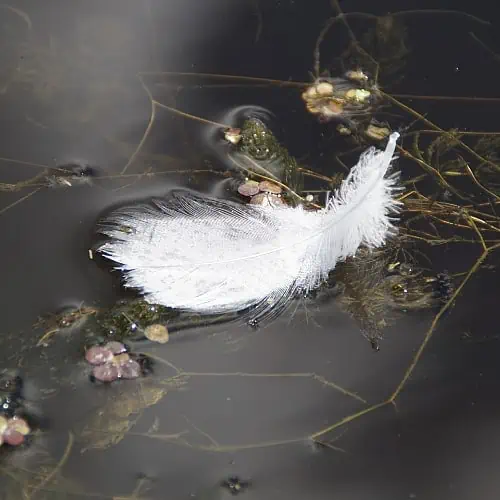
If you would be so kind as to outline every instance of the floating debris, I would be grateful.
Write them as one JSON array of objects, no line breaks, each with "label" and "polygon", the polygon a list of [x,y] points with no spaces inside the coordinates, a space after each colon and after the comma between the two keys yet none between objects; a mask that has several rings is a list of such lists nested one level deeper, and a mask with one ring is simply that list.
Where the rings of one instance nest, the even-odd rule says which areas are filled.
[{"label": "floating debris", "polygon": [[236,145],[241,141],[242,137],[241,129],[237,128],[229,128],[224,131],[224,136],[227,141],[234,145]]},{"label": "floating debris", "polygon": [[350,70],[345,73],[345,78],[357,82],[362,82],[366,83],[369,81],[369,77],[362,70],[358,69],[359,70]]},{"label": "floating debris", "polygon": [[250,203],[252,205],[258,205],[268,207],[272,207],[287,206],[283,199],[279,196],[271,193],[259,193],[251,198]]},{"label": "floating debris", "polygon": [[7,444],[16,447],[20,445],[25,441],[25,437],[31,432],[31,430],[27,422],[23,418],[15,416],[11,418],[7,418],[3,416],[0,416],[0,445]]},{"label": "floating debris", "polygon": [[122,366],[126,364],[131,359],[129,354],[127,352],[115,355],[111,361],[114,365],[118,366]]},{"label": "floating debris", "polygon": [[134,379],[140,377],[142,373],[141,365],[137,361],[130,359],[119,365],[119,377],[126,379]]},{"label": "floating debris", "polygon": [[[260,182],[249,180],[242,184],[238,187],[238,193],[243,196],[252,198],[252,200],[257,197],[260,193],[276,195],[280,195],[282,193],[282,189],[279,185],[269,181],[264,181]],[[255,204],[265,204],[263,197],[258,197],[254,202],[250,201],[250,203]],[[284,200],[280,200],[277,204],[284,204]]]},{"label": "floating debris", "polygon": [[134,356],[128,352],[128,348],[122,343],[116,341],[112,341],[102,345],[94,346],[89,348],[86,352],[85,358],[89,364],[93,365],[92,374],[92,378],[97,381],[109,383],[119,379],[134,379],[139,377],[144,374],[146,370],[143,370],[142,366],[146,366],[143,355],[136,360]]},{"label": "floating debris", "polygon": [[21,377],[6,371],[0,378],[0,415],[10,418],[14,417],[18,411],[22,409],[23,403],[23,381]]},{"label": "floating debris", "polygon": [[346,100],[360,104],[365,104],[368,98],[371,97],[371,92],[365,89],[349,89],[345,94],[345,96]]},{"label": "floating debris", "polygon": [[94,346],[89,349],[86,353],[85,357],[88,362],[93,365],[100,365],[113,361],[114,355],[112,351],[107,349],[103,346]]},{"label": "floating debris", "polygon": [[91,449],[102,450],[113,446],[122,441],[137,421],[137,417],[142,411],[155,405],[162,400],[171,388],[181,387],[185,382],[178,380],[169,385],[164,383],[160,384],[155,380],[151,378],[138,385],[133,384],[124,391],[110,393],[107,398],[105,406],[97,409],[85,423],[79,434],[79,438],[85,443],[84,451]]},{"label": "floating debris", "polygon": [[78,186],[83,185],[92,185],[92,178],[96,176],[92,168],[86,165],[75,165],[59,166],[55,169],[53,174],[46,177],[47,186],[53,188],[61,188]]},{"label": "floating debris", "polygon": [[388,137],[392,133],[389,127],[381,125],[371,122],[368,126],[365,131],[366,136],[373,140],[380,141]]},{"label": "floating debris", "polygon": [[342,124],[339,124],[336,128],[340,135],[342,135],[347,136],[352,134],[352,130]]},{"label": "floating debris", "polygon": [[133,339],[138,340],[144,337],[147,326],[155,324],[164,324],[178,316],[179,312],[163,306],[146,302],[145,300],[135,300],[131,301],[121,300],[115,304],[112,308],[97,316],[96,320],[104,336],[111,340],[122,340]]},{"label": "floating debris", "polygon": [[152,324],[145,328],[144,333],[146,338],[154,342],[161,343],[167,343],[169,340],[169,334],[168,330],[166,326],[162,324]]},{"label": "floating debris", "polygon": [[104,348],[112,352],[112,354],[117,355],[124,353],[128,351],[127,347],[122,343],[117,341],[109,341],[111,342],[107,342],[104,346]]},{"label": "floating debris", "polygon": [[232,495],[236,495],[246,490],[250,485],[249,481],[245,481],[235,476],[222,481],[221,486],[227,489]]},{"label": "floating debris", "polygon": [[451,297],[455,289],[452,279],[447,272],[437,273],[436,277],[435,286],[434,284],[435,295],[438,301],[443,304],[447,302]]},{"label": "floating debris", "polygon": [[261,192],[265,192],[275,194],[281,194],[282,192],[282,188],[278,185],[269,181],[263,181],[258,184],[258,187]]},{"label": "floating debris", "polygon": [[120,370],[115,364],[111,363],[107,363],[102,365],[94,367],[92,374],[95,379],[102,382],[112,382],[118,379],[120,375]]},{"label": "floating debris", "polygon": [[96,308],[83,306],[78,307],[73,307],[65,309],[59,313],[40,318],[34,327],[44,327],[44,333],[37,343],[37,346],[47,346],[50,339],[57,333],[69,333],[82,327],[89,318],[95,315],[100,311]]},{"label": "floating debris", "polygon": [[285,206],[287,204],[281,196],[282,189],[279,185],[267,180],[259,183],[259,182],[248,180],[246,182],[238,187],[238,192],[243,195],[250,198],[250,204],[271,207]]},{"label": "floating debris", "polygon": [[[342,78],[319,78],[302,93],[302,98],[306,105],[306,108],[311,114],[318,115],[322,121],[328,121],[334,119],[348,119],[352,116],[367,114],[371,109],[374,103],[376,96],[375,89],[369,88],[368,81],[368,77],[364,78],[366,75],[360,73],[356,75],[356,72],[349,72],[350,77],[346,79]],[[354,78],[355,74],[358,78]]]}]

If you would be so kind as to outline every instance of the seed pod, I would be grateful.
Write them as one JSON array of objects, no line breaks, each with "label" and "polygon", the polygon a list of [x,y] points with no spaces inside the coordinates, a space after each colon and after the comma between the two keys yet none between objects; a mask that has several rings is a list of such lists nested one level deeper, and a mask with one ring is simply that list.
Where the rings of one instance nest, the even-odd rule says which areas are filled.
[{"label": "seed pod", "polygon": [[4,433],[2,437],[3,437],[4,442],[12,446],[17,446],[21,445],[24,441],[24,435],[14,429],[7,429]]},{"label": "seed pod", "polygon": [[274,194],[268,193],[260,193],[252,197],[250,204],[271,207],[276,207],[281,206],[285,204],[282,198]]},{"label": "seed pod", "polygon": [[130,358],[129,354],[125,353],[121,353],[123,354],[115,355],[112,361],[113,364],[117,366],[120,366],[126,364],[130,359]]},{"label": "seed pod", "polygon": [[344,111],[342,103],[340,101],[334,100],[333,99],[329,101],[327,105],[326,105],[321,108],[321,112],[327,117],[340,116]]},{"label": "seed pod", "polygon": [[238,188],[238,193],[242,195],[242,196],[249,197],[256,195],[259,191],[259,185],[260,184],[255,181],[248,181],[243,184],[241,184]]},{"label": "seed pod", "polygon": [[120,378],[129,379],[133,379],[138,378],[141,374],[141,368],[139,364],[134,360],[131,359],[119,367],[119,374]]},{"label": "seed pod", "polygon": [[327,82],[320,82],[320,83],[316,85],[316,91],[319,95],[323,97],[328,96],[332,96],[333,94],[334,88],[332,84]]},{"label": "seed pod", "polygon": [[111,341],[102,346],[106,349],[110,351],[115,355],[116,355],[127,352],[127,349],[123,343],[116,341]]},{"label": "seed pod", "polygon": [[14,417],[7,422],[7,429],[5,432],[12,430],[21,433],[23,436],[29,434],[31,430],[27,422],[22,418],[18,417]]},{"label": "seed pod", "polygon": [[94,346],[87,350],[85,357],[88,362],[93,365],[101,365],[105,363],[110,362],[113,358],[113,352],[105,347],[99,346]]},{"label": "seed pod", "polygon": [[266,192],[274,194],[281,194],[282,190],[280,186],[269,181],[263,181],[258,184],[259,191]]},{"label": "seed pod", "polygon": [[389,136],[391,132],[389,128],[385,127],[378,126],[373,124],[369,124],[365,132],[368,137],[375,140],[380,140],[384,139]]},{"label": "seed pod", "polygon": [[345,97],[350,100],[361,104],[365,102],[368,97],[372,96],[370,92],[364,89],[351,89],[346,92]]},{"label": "seed pod", "polygon": [[169,340],[169,335],[167,327],[161,324],[152,324],[147,327],[144,331],[145,337],[154,342],[163,343],[167,343]]},{"label": "seed pod", "polygon": [[361,82],[367,82],[368,80],[368,76],[361,70],[350,70],[345,73],[345,77],[351,80]]},{"label": "seed pod", "polygon": [[103,382],[111,382],[115,380],[119,377],[119,368],[114,364],[110,363],[106,363],[106,364],[95,366],[92,373],[96,380]]},{"label": "seed pod", "polygon": [[230,128],[225,130],[224,135],[225,139],[229,142],[234,145],[237,145],[240,141],[242,137],[241,130],[242,129],[236,128]]},{"label": "seed pod", "polygon": [[318,94],[317,89],[315,85],[313,85],[309,87],[302,93],[302,97],[304,101],[312,100],[318,97]]}]

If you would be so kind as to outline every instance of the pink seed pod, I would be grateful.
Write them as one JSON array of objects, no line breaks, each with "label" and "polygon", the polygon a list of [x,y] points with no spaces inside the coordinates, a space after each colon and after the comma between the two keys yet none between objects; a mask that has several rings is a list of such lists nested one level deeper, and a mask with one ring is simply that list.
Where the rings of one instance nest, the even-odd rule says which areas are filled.
[{"label": "pink seed pod", "polygon": [[17,446],[21,445],[24,441],[25,438],[23,434],[14,429],[7,429],[4,433],[2,437],[3,437],[4,442],[12,446]]},{"label": "pink seed pod", "polygon": [[96,366],[93,369],[92,373],[96,380],[103,382],[111,382],[119,378],[119,368],[115,365],[111,363],[107,363],[102,365]]},{"label": "pink seed pod", "polygon": [[119,367],[120,377],[124,379],[133,379],[138,378],[141,374],[141,368],[139,364],[134,360],[130,359]]},{"label": "pink seed pod", "polygon": [[110,362],[113,358],[113,352],[105,347],[99,346],[94,346],[87,350],[85,357],[88,362],[93,365],[101,365],[105,363]]}]

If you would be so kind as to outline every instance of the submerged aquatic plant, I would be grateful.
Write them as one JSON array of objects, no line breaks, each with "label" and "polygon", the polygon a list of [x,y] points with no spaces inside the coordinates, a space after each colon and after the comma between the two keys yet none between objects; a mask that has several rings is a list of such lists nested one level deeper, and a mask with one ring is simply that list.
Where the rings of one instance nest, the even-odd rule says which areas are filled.
[{"label": "submerged aquatic plant", "polygon": [[[357,321],[363,334],[377,351],[382,338],[384,329],[394,321],[394,311],[409,312],[437,308],[446,302],[453,290],[452,280],[441,273],[435,276],[411,262],[411,255],[405,247],[404,236],[390,240],[384,247],[370,251],[366,249],[360,249],[356,256],[348,259],[334,271],[333,278],[340,289],[338,300],[340,307]],[[409,259],[400,262],[400,258]]]},{"label": "submerged aquatic plant", "polygon": [[272,180],[282,183],[290,189],[296,191],[302,189],[303,176],[300,168],[295,158],[291,156],[287,149],[281,145],[275,136],[262,120],[253,116],[249,116],[244,121],[241,129],[230,128],[225,130],[224,136],[227,141],[235,146],[235,150],[229,155],[234,164],[241,169],[268,177]]}]

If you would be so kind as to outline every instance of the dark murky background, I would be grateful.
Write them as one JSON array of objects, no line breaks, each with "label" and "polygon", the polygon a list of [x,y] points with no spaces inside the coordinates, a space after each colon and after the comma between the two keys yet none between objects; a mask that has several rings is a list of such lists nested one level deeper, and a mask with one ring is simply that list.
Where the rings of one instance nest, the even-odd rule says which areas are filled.
[{"label": "dark murky background", "polygon": [[[0,157],[0,182],[13,183],[34,176],[46,167],[82,162],[93,166],[98,174],[92,185],[53,189],[31,187],[0,194],[2,304],[0,361],[5,369],[20,366],[30,385],[29,400],[46,420],[46,432],[26,450],[1,456],[6,498],[22,498],[16,489],[25,480],[37,485],[26,498],[82,498],[220,499],[232,496],[220,483],[233,475],[251,483],[240,495],[250,499],[334,499],[350,500],[499,498],[500,434],[498,310],[498,275],[484,271],[473,279],[443,321],[394,406],[384,405],[321,436],[324,447],[314,446],[308,437],[385,399],[395,390],[421,342],[432,316],[428,313],[404,317],[388,330],[380,352],[373,352],[354,322],[333,304],[303,306],[260,331],[232,325],[188,329],[173,336],[166,346],[140,346],[161,359],[152,381],[99,388],[89,385],[74,342],[61,339],[46,348],[34,346],[42,330],[32,328],[39,316],[70,305],[110,306],[121,294],[116,279],[88,258],[96,219],[117,204],[166,194],[173,186],[187,186],[224,196],[226,185],[213,175],[174,174],[177,169],[210,169],[204,126],[159,108],[144,148],[124,172],[130,177],[108,178],[122,173],[151,119],[151,101],[136,75],[140,72],[205,72],[308,81],[315,40],[326,19],[336,12],[327,0],[246,0],[126,0],[53,2],[20,1],[0,8]],[[393,85],[382,75],[383,86],[399,94],[498,97],[500,63],[469,36],[471,31],[500,54],[499,20],[492,1],[340,2],[345,11],[383,15],[396,10],[436,8],[461,10],[491,21],[491,27],[451,14],[405,16],[411,49],[401,81]],[[321,163],[343,142],[305,113],[297,89],[268,86],[233,86],[236,82],[157,74],[143,77],[155,100],[171,106],[177,88],[177,105],[185,111],[217,121],[229,109],[243,105],[263,105],[276,115],[274,129],[293,155]],[[445,128],[496,130],[500,104],[413,101],[407,102]],[[434,269],[467,270],[477,256],[440,249],[432,253]],[[322,46],[325,67],[345,48],[346,32],[341,24]],[[124,408],[137,400],[150,402],[139,413]],[[38,475],[44,449],[51,477]],[[358,19],[351,27],[361,36],[368,25]],[[70,452],[61,470],[54,468],[66,451]],[[137,177],[145,171],[168,174]],[[178,369],[188,373],[171,382]]]}]

